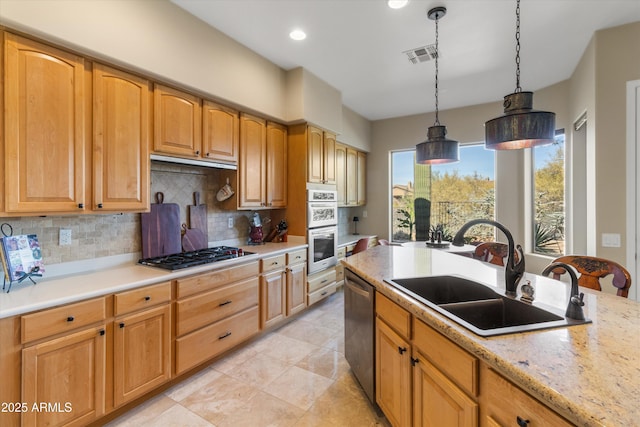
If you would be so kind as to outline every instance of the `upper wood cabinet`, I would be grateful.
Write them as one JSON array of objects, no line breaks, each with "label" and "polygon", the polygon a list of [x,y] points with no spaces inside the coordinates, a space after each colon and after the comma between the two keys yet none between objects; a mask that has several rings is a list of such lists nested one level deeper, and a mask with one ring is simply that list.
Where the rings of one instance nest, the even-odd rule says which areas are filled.
[{"label": "upper wood cabinet", "polygon": [[94,128],[93,147],[93,204],[92,209],[110,211],[142,211],[149,208],[149,143],[151,120],[150,84],[148,80],[99,64],[94,64],[93,103]]},{"label": "upper wood cabinet", "polygon": [[338,205],[342,207],[355,206],[361,206],[366,204],[366,153],[354,149],[338,143],[335,150],[336,178],[336,184],[338,195]]},{"label": "upper wood cabinet", "polygon": [[347,187],[346,164],[346,153],[347,147],[341,144],[336,144],[335,156],[336,172],[336,184],[338,200],[338,206],[345,206],[346,204]]},{"label": "upper wood cabinet", "polygon": [[240,119],[240,155],[238,179],[239,185],[238,208],[242,209],[247,208],[253,209],[262,208],[282,208],[287,206],[287,128],[276,123],[268,122],[261,118],[242,113]]},{"label": "upper wood cabinet", "polygon": [[201,101],[198,97],[155,83],[154,92],[154,152],[173,154],[186,157],[195,158],[200,157],[201,151],[201,128],[202,122]]},{"label": "upper wood cabinet", "polygon": [[336,169],[335,158],[336,136],[333,134],[312,126],[307,126],[307,142],[308,146],[307,165],[307,181],[313,183],[336,184]]},{"label": "upper wood cabinet", "polygon": [[266,149],[266,202],[268,207],[273,208],[287,207],[287,127],[269,121],[267,124]]},{"label": "upper wood cabinet", "polygon": [[204,159],[218,161],[232,164],[236,164],[238,160],[239,138],[239,114],[237,110],[206,100],[203,103],[202,155]]},{"label": "upper wood cabinet", "polygon": [[357,191],[356,203],[359,207],[366,204],[366,160],[367,156],[366,153],[358,151],[357,156]]},{"label": "upper wood cabinet", "polygon": [[5,146],[5,211],[10,212],[82,212],[85,206],[85,173],[86,107],[87,91],[84,58],[5,32],[5,104],[4,108]]},{"label": "upper wood cabinet", "polygon": [[265,207],[266,193],[266,120],[243,113],[240,118],[240,158],[238,175],[239,185],[238,208],[258,208]]},{"label": "upper wood cabinet", "polygon": [[351,148],[347,148],[346,153],[346,186],[347,190],[346,197],[346,206],[357,206],[357,197],[358,181],[357,183],[358,173],[357,169],[358,163],[358,155],[356,150]]}]

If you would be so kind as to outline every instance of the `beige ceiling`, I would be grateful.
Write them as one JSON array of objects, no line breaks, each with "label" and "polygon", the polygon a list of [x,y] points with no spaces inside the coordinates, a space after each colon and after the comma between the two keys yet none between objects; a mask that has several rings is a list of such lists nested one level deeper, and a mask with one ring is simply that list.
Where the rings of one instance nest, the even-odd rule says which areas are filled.
[{"label": "beige ceiling", "polygon": [[[439,21],[439,45],[441,54],[439,62],[439,109],[445,109],[500,100],[515,89],[515,0],[410,0],[408,6],[399,10],[390,9],[384,0],[171,0],[176,4],[286,70],[301,66],[342,92],[344,105],[371,120],[422,113],[434,110],[434,60],[413,66],[402,52],[435,42],[435,23],[427,18],[427,11],[436,6],[445,6],[448,14]],[[534,91],[569,78],[595,31],[640,20],[640,0],[521,0],[521,85],[523,90]],[[288,34],[293,28],[303,28],[309,36],[299,43],[289,39]]]}]

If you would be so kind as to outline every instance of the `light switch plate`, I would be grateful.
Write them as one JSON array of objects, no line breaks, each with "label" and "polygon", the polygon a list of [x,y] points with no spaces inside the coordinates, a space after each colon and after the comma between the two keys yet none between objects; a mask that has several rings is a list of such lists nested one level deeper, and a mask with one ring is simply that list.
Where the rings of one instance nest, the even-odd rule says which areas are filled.
[{"label": "light switch plate", "polygon": [[59,230],[59,244],[60,246],[71,245],[72,243],[72,230],[70,229],[66,229],[62,228],[60,229]]},{"label": "light switch plate", "polygon": [[233,228],[234,226],[234,221],[233,217],[229,217],[228,220],[228,228]]},{"label": "light switch plate", "polygon": [[603,233],[602,236],[602,246],[605,247],[610,247],[617,248],[621,247],[621,235],[617,233]]}]

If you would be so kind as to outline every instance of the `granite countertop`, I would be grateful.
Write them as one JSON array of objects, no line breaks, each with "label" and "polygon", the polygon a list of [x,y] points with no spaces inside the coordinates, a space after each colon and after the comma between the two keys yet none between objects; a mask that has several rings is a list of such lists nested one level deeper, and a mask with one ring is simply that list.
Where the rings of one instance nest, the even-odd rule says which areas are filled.
[{"label": "granite countertop", "polygon": [[[581,288],[585,295],[585,314],[594,323],[568,327],[484,338],[477,335],[422,304],[382,280],[389,278],[414,277],[453,274],[467,277],[504,291],[504,273],[501,267],[441,251],[422,248],[391,246],[376,246],[342,261],[343,264],[370,282],[376,289],[449,338],[463,348],[500,372],[522,388],[577,425],[592,426],[623,426],[638,425],[640,416],[640,303],[613,295]],[[536,275],[526,273],[524,279],[530,280],[536,291],[535,305],[541,303],[565,311],[570,287],[563,282]]]},{"label": "granite countertop", "polygon": [[254,254],[210,264],[173,271],[152,267],[144,266],[131,262],[117,266],[78,273],[71,272],[67,275],[53,278],[42,277],[35,286],[29,281],[13,285],[10,292],[3,291],[0,295],[0,318],[8,317],[92,298],[191,275],[215,270],[256,260],[268,255],[273,255],[307,247],[305,243],[286,242],[282,243],[268,243],[258,246],[242,246],[243,251],[255,252]]}]

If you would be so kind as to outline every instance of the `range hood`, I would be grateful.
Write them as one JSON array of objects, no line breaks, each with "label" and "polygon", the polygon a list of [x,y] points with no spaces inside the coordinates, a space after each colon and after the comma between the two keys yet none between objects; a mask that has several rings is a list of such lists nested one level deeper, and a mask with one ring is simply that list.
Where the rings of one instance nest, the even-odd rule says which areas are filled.
[{"label": "range hood", "polygon": [[237,170],[237,165],[195,159],[189,159],[169,156],[156,154],[151,154],[149,158],[153,161],[158,161],[168,163],[188,165],[195,166],[211,168],[233,170]]}]

